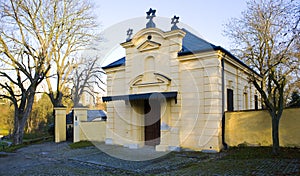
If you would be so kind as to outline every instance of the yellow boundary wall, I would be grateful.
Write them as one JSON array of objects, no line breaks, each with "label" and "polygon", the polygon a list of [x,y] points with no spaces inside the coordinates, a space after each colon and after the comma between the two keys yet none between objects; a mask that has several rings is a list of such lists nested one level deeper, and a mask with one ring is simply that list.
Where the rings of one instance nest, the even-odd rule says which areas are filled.
[{"label": "yellow boundary wall", "polygon": [[[272,144],[271,116],[269,115],[268,111],[264,110],[260,110],[256,111],[250,111],[228,112],[225,113],[225,142],[230,146],[237,146],[241,144],[245,144],[251,146],[271,146]],[[300,108],[288,108],[290,109],[285,109],[281,118],[279,128],[279,134],[280,146],[289,147],[300,147]]]},{"label": "yellow boundary wall", "polygon": [[86,141],[84,140],[93,141],[102,142],[105,140],[106,134],[106,121],[96,121],[92,122],[80,122],[80,141]]}]

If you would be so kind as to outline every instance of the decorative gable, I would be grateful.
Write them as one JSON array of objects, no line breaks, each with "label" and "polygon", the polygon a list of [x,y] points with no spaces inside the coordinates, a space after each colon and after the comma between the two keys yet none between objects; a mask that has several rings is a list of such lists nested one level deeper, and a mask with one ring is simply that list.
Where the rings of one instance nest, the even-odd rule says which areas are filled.
[{"label": "decorative gable", "polygon": [[159,85],[169,85],[171,81],[171,79],[167,77],[166,76],[159,73],[149,73],[154,75],[152,80],[147,80],[145,74],[140,75],[135,78],[129,83],[130,87],[148,86]]},{"label": "decorative gable", "polygon": [[148,41],[146,41],[140,45],[137,49],[141,52],[152,50],[157,49],[162,45],[159,43],[147,40]]}]

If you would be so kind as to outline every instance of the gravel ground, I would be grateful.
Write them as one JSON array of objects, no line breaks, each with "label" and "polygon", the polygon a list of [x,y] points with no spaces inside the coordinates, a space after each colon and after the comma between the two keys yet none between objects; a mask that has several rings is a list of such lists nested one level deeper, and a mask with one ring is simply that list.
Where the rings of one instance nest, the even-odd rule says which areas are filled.
[{"label": "gravel ground", "polygon": [[6,153],[7,157],[0,157],[0,175],[106,175],[125,174],[128,172],[124,171],[93,164],[92,163],[76,161],[71,158],[75,157],[86,156],[91,156],[91,154],[102,153],[94,147],[90,147],[79,149],[70,149],[67,142],[58,144],[51,142],[47,143],[29,146],[18,150],[16,153]]},{"label": "gravel ground", "polygon": [[[238,160],[222,159],[222,153],[212,154],[201,154],[193,152],[182,152],[162,153],[154,152],[154,148],[134,149],[130,149],[118,146],[111,146],[100,144],[104,150],[108,150],[118,156],[123,153],[123,159],[113,157],[103,152],[95,147],[89,147],[78,149],[70,149],[67,142],[56,144],[52,142],[42,144],[34,145],[20,149],[15,153],[0,153],[0,175],[144,175],[151,174],[168,175],[299,175],[299,169],[300,163],[299,158],[291,159],[264,159]],[[147,158],[148,156],[162,156],[151,160],[137,161],[132,161],[124,160],[124,158],[132,158],[133,155],[135,159],[141,160]]]}]

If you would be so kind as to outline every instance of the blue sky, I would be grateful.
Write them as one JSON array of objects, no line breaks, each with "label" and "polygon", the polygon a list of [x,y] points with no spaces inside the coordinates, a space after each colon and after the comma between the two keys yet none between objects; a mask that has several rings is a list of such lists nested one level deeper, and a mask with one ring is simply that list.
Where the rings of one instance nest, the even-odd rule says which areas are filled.
[{"label": "blue sky", "polygon": [[212,43],[223,47],[230,50],[230,43],[228,39],[222,35],[224,29],[224,25],[231,17],[240,17],[242,11],[246,10],[246,1],[242,0],[185,0],[174,0],[170,1],[166,0],[129,0],[125,1],[119,0],[94,0],[96,8],[96,13],[98,20],[101,24],[101,28],[104,29],[128,19],[146,16],[146,12],[150,7],[157,10],[156,16],[170,18],[175,15],[179,16],[181,22],[188,25],[199,33],[203,38]]},{"label": "blue sky", "polygon": [[232,49],[230,46],[230,40],[226,37],[222,35],[224,28],[224,24],[234,17],[239,18],[242,11],[246,10],[246,0],[198,0],[174,0],[170,1],[164,0],[129,0],[125,1],[119,0],[90,0],[94,2],[96,15],[100,24],[100,29],[105,32],[101,34],[106,37],[105,42],[98,44],[98,48],[101,48],[101,52],[95,54],[101,57],[100,64],[104,66],[112,62],[125,56],[125,51],[120,45],[120,43],[125,42],[127,28],[133,28],[133,34],[145,27],[147,22],[146,17],[146,12],[151,8],[156,9],[156,17],[154,20],[156,27],[165,31],[170,30],[171,24],[171,18],[175,15],[180,17],[178,26],[181,28],[185,28],[215,45],[220,46],[230,51]]}]

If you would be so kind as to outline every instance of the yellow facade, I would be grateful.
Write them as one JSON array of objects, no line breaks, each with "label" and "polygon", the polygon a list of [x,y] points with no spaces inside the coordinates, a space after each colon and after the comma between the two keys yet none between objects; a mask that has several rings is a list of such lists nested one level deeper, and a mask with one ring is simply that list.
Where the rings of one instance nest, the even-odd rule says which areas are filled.
[{"label": "yellow facade", "polygon": [[[267,111],[245,111],[243,112],[226,112],[225,138],[225,142],[230,146],[246,145],[255,146],[272,146],[272,140],[271,117]],[[292,108],[290,109],[285,109],[281,118],[279,128],[279,132],[280,146],[287,147],[300,147],[300,108]]]},{"label": "yellow facade", "polygon": [[[157,28],[146,28],[137,32],[130,41],[121,44],[126,50],[126,61],[125,65],[105,69],[107,76],[107,92],[108,96],[139,94],[158,92],[178,92],[176,100],[172,99],[166,99],[161,102],[160,117],[160,143],[156,146],[156,150],[163,151],[184,148],[201,151],[202,150],[209,150],[220,151],[222,148],[222,113],[227,110],[226,97],[222,99],[227,89],[232,89],[234,94],[234,100],[235,110],[254,109],[254,95],[256,95],[253,85],[249,84],[248,78],[252,71],[239,62],[231,55],[226,54],[226,52],[218,50],[212,50],[180,56],[177,54],[181,51],[186,31],[178,29],[165,32]],[[107,113],[106,144],[114,144],[123,145],[130,148],[137,148],[145,146],[145,118],[143,101],[134,101],[122,100],[120,101],[112,101],[107,103]],[[225,62],[222,69],[222,59]]]},{"label": "yellow facade", "polygon": [[[157,28],[146,28],[137,32],[132,39],[120,44],[126,49],[126,62],[116,67],[105,68],[107,75],[107,91],[108,97],[123,95],[125,99],[107,102],[107,122],[87,122],[86,108],[74,108],[74,143],[83,140],[101,141],[105,140],[106,144],[116,144],[131,148],[140,148],[147,144],[151,136],[149,131],[158,131],[158,142],[154,144],[157,151],[162,151],[185,149],[200,151],[205,150],[221,151],[222,147],[222,120],[223,114],[227,109],[226,89],[230,89],[233,93],[234,110],[255,109],[254,95],[258,95],[248,80],[249,74],[254,74],[251,70],[223,49],[210,49],[195,53],[179,55],[182,50],[184,37],[193,37],[188,31],[179,29],[165,32]],[[127,100],[125,96],[157,93],[160,97],[158,110],[159,119],[148,126],[146,108],[150,110],[158,105],[149,103],[150,97],[147,98],[149,106],[144,99]],[[165,93],[176,93],[176,97],[165,98],[161,95]],[[153,123],[160,126],[153,127]]]}]

